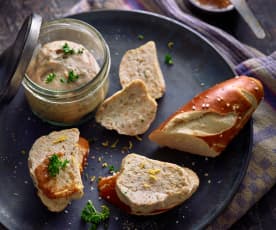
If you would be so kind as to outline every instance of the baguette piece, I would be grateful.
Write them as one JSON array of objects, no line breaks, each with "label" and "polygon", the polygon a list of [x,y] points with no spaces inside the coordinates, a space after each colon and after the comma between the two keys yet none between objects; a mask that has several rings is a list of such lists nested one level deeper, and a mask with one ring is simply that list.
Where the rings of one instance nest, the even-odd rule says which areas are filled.
[{"label": "baguette piece", "polygon": [[119,68],[119,74],[120,82],[123,88],[127,86],[130,82],[136,79],[143,80],[151,97],[155,99],[161,98],[165,92],[165,83],[163,75],[158,61],[157,52],[156,46],[154,41],[150,41],[135,49],[128,50],[122,58]]},{"label": "baguette piece", "polygon": [[150,96],[143,81],[138,79],[136,79],[123,89],[117,92],[103,102],[98,109],[96,113],[96,121],[106,128],[112,130],[116,130],[120,134],[128,135],[133,136],[146,132],[152,122],[155,118],[157,109],[157,104],[155,100]]},{"label": "baguette piece", "polygon": [[150,159],[144,156],[132,153],[127,155],[122,161],[120,172],[110,177],[102,178],[99,182],[98,187],[100,192],[100,196],[123,209],[129,213],[135,215],[153,215],[165,212],[180,204],[189,198],[197,189],[199,185],[199,180],[196,174],[192,170],[170,163]]},{"label": "baguette piece", "polygon": [[[29,153],[28,163],[31,177],[38,191],[38,195],[43,203],[50,211],[59,212],[63,210],[69,203],[73,199],[80,199],[83,195],[83,184],[81,178],[81,173],[85,164],[89,150],[89,145],[86,139],[79,136],[79,130],[75,128],[51,132],[50,134],[39,138],[35,141]],[[61,161],[67,160],[69,161],[65,168],[59,171],[58,175],[54,177],[50,176],[48,171],[49,159],[54,153],[59,157]]]},{"label": "baguette piece", "polygon": [[245,76],[240,76],[225,81],[216,85],[197,95],[190,101],[175,112],[149,135],[149,139],[157,143],[161,146],[166,146],[175,149],[204,156],[215,157],[220,154],[234,137],[241,130],[257,107],[264,95],[263,87],[260,81],[254,78]]}]

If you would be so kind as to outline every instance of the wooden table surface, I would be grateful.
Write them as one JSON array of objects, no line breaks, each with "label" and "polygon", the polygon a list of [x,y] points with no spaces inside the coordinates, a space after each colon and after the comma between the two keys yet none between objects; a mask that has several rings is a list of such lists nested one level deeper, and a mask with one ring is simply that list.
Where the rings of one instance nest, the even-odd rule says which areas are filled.
[{"label": "wooden table surface", "polygon": [[[202,19],[223,29],[235,36],[239,40],[258,49],[266,54],[269,54],[276,50],[276,0],[247,0],[248,3],[263,27],[267,35],[265,39],[261,40],[257,39],[240,16],[235,12],[223,17],[201,15],[193,11],[190,12]],[[35,12],[43,16],[44,20],[60,17],[70,9],[79,0],[46,0],[42,1],[34,0],[0,0],[0,52],[2,52],[14,39],[25,17],[31,12]],[[249,210],[247,214],[238,221],[231,229],[275,229],[276,223],[276,186],[274,186],[264,197]]]}]

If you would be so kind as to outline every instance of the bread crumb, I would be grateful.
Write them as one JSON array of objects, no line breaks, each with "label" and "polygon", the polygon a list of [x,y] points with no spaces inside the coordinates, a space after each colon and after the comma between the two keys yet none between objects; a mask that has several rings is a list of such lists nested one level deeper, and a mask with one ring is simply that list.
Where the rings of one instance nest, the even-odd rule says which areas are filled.
[{"label": "bread crumb", "polygon": [[104,147],[108,147],[109,145],[109,143],[107,139],[105,142],[102,142],[102,146]]},{"label": "bread crumb", "polygon": [[90,182],[94,182],[96,178],[96,176],[91,176],[90,178]]},{"label": "bread crumb", "polygon": [[138,141],[142,141],[142,138],[140,136],[136,135],[135,137]]},{"label": "bread crumb", "polygon": [[119,141],[119,139],[116,139],[114,143],[112,143],[110,147],[112,148],[116,148],[117,145]]},{"label": "bread crumb", "polygon": [[131,141],[127,142],[129,143],[128,148],[130,151],[133,147],[133,145]]}]

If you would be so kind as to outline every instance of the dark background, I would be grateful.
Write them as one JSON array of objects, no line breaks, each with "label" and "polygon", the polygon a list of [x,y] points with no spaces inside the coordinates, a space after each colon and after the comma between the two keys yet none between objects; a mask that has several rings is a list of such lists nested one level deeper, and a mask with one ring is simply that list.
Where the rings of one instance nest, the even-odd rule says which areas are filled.
[{"label": "dark background", "polygon": [[[269,54],[276,50],[276,0],[247,0],[248,3],[263,27],[267,35],[265,39],[261,40],[257,39],[240,16],[234,11],[224,15],[209,15],[190,9],[188,11],[204,20],[221,28],[232,34],[238,39],[243,42],[258,49],[264,53]],[[79,1],[77,0],[46,0],[42,1],[32,0],[0,0],[0,52],[2,52],[14,39],[25,17],[31,12],[39,13],[46,20],[58,17],[60,17],[70,10],[73,5]],[[253,230],[258,229],[275,229],[276,223],[276,185],[271,190],[242,217],[238,222],[233,225],[231,229],[249,229]]]}]

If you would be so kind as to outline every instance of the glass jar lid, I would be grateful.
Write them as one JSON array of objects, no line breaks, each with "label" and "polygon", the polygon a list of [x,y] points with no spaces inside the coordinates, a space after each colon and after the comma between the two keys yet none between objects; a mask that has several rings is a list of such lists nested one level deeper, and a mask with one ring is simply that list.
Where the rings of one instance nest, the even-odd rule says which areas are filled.
[{"label": "glass jar lid", "polygon": [[32,14],[26,18],[13,44],[4,51],[0,56],[0,103],[7,102],[14,97],[17,92],[25,72],[32,57],[33,52],[37,44],[40,32],[40,28],[42,23],[42,17],[36,14]]}]

